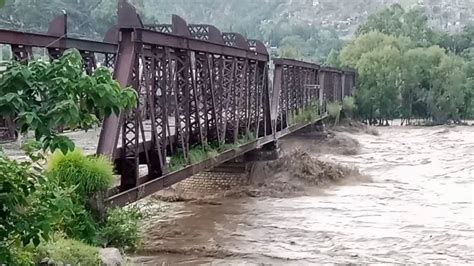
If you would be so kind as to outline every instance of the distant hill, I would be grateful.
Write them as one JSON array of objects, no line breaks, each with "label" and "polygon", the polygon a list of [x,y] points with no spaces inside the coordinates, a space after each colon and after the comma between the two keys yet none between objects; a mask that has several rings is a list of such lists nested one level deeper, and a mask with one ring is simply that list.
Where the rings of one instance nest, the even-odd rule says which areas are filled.
[{"label": "distant hill", "polygon": [[360,24],[365,22],[368,16],[392,4],[399,3],[405,8],[420,7],[424,8],[430,18],[430,22],[433,27],[448,31],[455,31],[459,30],[470,21],[474,21],[474,0],[224,0],[163,0],[159,1],[153,0],[144,0],[143,9],[148,18],[161,21],[168,21],[170,14],[175,13],[182,16],[190,22],[198,22],[214,24],[224,30],[238,30],[243,31],[252,37],[260,37],[260,32],[264,31],[267,25],[275,25],[286,19],[291,24],[312,25],[319,27],[334,29],[339,32],[341,37],[350,37]]}]

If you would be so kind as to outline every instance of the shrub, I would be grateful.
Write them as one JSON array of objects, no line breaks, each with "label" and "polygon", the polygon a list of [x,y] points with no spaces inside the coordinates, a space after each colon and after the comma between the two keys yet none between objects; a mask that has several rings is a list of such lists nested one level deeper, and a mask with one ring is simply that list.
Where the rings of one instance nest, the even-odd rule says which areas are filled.
[{"label": "shrub", "polygon": [[[36,255],[37,251],[35,247],[33,245],[29,245],[25,247],[15,245],[9,247],[11,256],[8,260],[3,260],[7,258],[0,256],[0,265],[4,265],[1,263],[7,263],[6,265],[13,265],[26,266],[35,265],[36,259]],[[9,260],[11,264],[8,264]]]},{"label": "shrub", "polygon": [[99,248],[87,245],[79,241],[64,238],[60,236],[55,236],[53,240],[41,245],[37,248],[39,253],[37,259],[38,262],[51,264],[58,265],[70,264],[71,265],[100,265]]},{"label": "shrub", "polygon": [[139,245],[140,237],[139,224],[142,218],[142,213],[136,208],[130,207],[132,208],[116,208],[109,211],[106,223],[99,234],[100,241],[103,246],[112,246],[122,248],[126,250],[133,250]]},{"label": "shrub", "polygon": [[355,112],[357,108],[354,97],[346,96],[343,100],[342,109],[345,115],[349,117],[352,117],[353,113]]},{"label": "shrub", "polygon": [[3,262],[8,265],[24,264],[24,257],[22,253],[23,248],[33,242],[34,245],[38,245],[42,236],[47,237],[50,230],[49,221],[49,215],[46,213],[40,213],[37,215],[32,215],[32,211],[35,207],[32,201],[32,197],[36,191],[38,183],[42,182],[42,177],[31,169],[29,161],[20,163],[10,159],[0,151],[0,245],[0,266]]},{"label": "shrub", "polygon": [[332,103],[328,103],[327,105],[327,109],[329,117],[335,119],[339,117],[341,112],[342,108],[340,104],[336,102]]},{"label": "shrub", "polygon": [[8,265],[28,265],[31,258],[30,248],[37,246],[44,240],[48,240],[51,232],[60,221],[64,219],[66,214],[65,210],[69,210],[72,203],[71,198],[73,190],[69,189],[58,188],[55,183],[50,183],[50,180],[36,171],[31,162],[27,161],[20,163],[9,158],[0,152],[0,202],[0,246],[0,264],[4,263]]},{"label": "shrub", "polygon": [[102,199],[96,195],[102,194],[114,183],[114,176],[112,163],[106,157],[89,157],[79,150],[75,150],[64,155],[61,151],[57,151],[49,158],[48,165],[48,176],[51,182],[55,182],[57,187],[68,188],[73,188],[75,193],[71,203],[63,211],[63,218],[56,225],[57,229],[63,232],[69,237],[82,240],[88,243],[96,243],[97,239],[97,233],[102,217],[103,210],[97,210],[96,206],[101,206],[101,204],[92,205],[91,202]]},{"label": "shrub", "polygon": [[72,152],[65,154],[60,151],[57,151],[49,158],[48,171],[49,176],[56,178],[61,186],[68,187],[72,186],[76,187],[76,192],[85,200],[95,193],[107,190],[109,188],[114,184],[114,177],[113,166],[110,160],[105,157],[88,157],[81,151],[76,149]]},{"label": "shrub", "polygon": [[341,104],[336,102],[332,103],[328,103],[327,105],[327,109],[329,117],[334,120],[334,125],[337,125],[339,121],[342,108]]}]

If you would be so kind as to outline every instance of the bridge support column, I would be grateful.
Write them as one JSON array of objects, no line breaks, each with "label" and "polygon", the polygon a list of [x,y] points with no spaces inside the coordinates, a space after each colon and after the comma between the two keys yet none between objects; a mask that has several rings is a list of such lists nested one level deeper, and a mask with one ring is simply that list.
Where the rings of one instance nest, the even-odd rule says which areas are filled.
[{"label": "bridge support column", "polygon": [[292,133],[292,136],[308,137],[309,136],[313,137],[316,136],[327,136],[328,132],[327,133],[326,127],[323,120],[319,120],[315,122],[315,123],[297,131],[297,132]]},{"label": "bridge support column", "polygon": [[244,155],[246,161],[249,162],[264,161],[268,161],[275,160],[279,158],[280,149],[278,141],[274,141],[264,145],[259,149],[254,150],[249,152]]},{"label": "bridge support column", "polygon": [[241,156],[218,166],[211,170],[202,172],[184,180],[177,184],[174,187],[177,192],[182,194],[183,197],[190,197],[208,195],[214,195],[235,189],[249,184],[249,175],[252,167],[252,163],[247,162],[243,156]]},{"label": "bridge support column", "polygon": [[326,78],[326,72],[319,72],[319,82],[320,86],[319,93],[319,105],[320,115],[322,115],[326,113],[326,108],[325,99],[326,101],[325,92],[326,86],[325,82]]},{"label": "bridge support column", "polygon": [[232,190],[244,186],[249,185],[250,181],[250,176],[254,163],[258,161],[269,161],[278,159],[280,150],[278,141],[274,141],[264,145],[259,149],[252,151],[234,159],[226,162],[209,171],[203,172],[193,176],[175,185],[175,190],[179,193],[183,193],[183,196],[187,197],[191,197],[195,195],[212,195]]}]

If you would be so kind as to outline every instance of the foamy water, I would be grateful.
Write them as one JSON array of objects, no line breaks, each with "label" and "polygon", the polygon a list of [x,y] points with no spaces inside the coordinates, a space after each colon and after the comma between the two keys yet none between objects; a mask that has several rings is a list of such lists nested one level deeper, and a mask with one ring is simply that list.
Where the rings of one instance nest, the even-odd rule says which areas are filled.
[{"label": "foamy water", "polygon": [[136,265],[193,265],[202,264],[225,265],[251,265],[263,263],[293,265],[344,263],[428,263],[458,265],[474,263],[474,127],[444,127],[422,128],[392,127],[379,129],[381,136],[353,135],[362,145],[362,152],[356,156],[325,155],[326,159],[356,166],[363,172],[372,176],[374,182],[354,184],[350,186],[336,186],[326,189],[324,195],[319,195],[279,199],[271,198],[253,198],[225,199],[218,205],[185,203],[165,204],[161,212],[147,223],[145,248],[152,254],[132,259]]}]

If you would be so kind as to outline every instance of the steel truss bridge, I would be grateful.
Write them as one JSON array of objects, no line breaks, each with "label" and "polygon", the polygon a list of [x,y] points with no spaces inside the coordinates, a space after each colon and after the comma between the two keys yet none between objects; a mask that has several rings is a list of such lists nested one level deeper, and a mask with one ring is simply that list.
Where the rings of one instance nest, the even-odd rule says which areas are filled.
[{"label": "steel truss bridge", "polygon": [[[297,118],[310,111],[321,118],[325,116],[326,102],[342,101],[345,96],[352,95],[356,80],[356,72],[349,70],[343,70],[291,59],[275,58],[271,60],[264,44],[258,40],[248,40],[238,33],[220,31],[212,25],[190,24],[178,16],[173,15],[171,24],[144,25],[135,8],[121,0],[118,11],[118,23],[107,32],[103,42],[67,37],[67,15],[60,15],[52,21],[46,34],[29,33],[0,29],[0,44],[10,45],[14,59],[23,62],[33,59],[35,49],[43,48],[51,59],[58,58],[66,49],[75,48],[79,50],[83,58],[85,72],[92,73],[99,65],[113,69],[115,79],[123,86],[133,87],[139,94],[138,108],[127,113],[107,117],[103,122],[97,152],[113,159],[121,183],[110,193],[109,204],[124,205],[144,197],[196,174],[257,149],[273,147],[278,139],[316,122]],[[191,159],[193,149],[204,149],[209,146],[222,152],[197,163]],[[0,127],[7,136],[13,138],[15,133],[14,117],[2,117]],[[169,166],[169,158],[179,156],[185,163],[181,169],[173,171]]]}]

